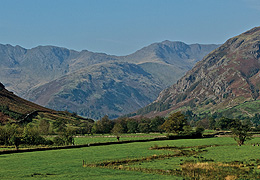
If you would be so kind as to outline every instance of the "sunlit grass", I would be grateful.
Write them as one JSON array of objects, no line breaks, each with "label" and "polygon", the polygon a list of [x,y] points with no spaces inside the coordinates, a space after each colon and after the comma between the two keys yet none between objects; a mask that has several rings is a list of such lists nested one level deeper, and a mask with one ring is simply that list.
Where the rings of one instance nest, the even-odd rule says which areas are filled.
[{"label": "sunlit grass", "polygon": [[[221,138],[193,139],[179,140],[156,141],[102,146],[88,147],[76,149],[59,150],[55,150],[39,152],[32,152],[4,155],[0,155],[0,179],[30,179],[34,178],[53,179],[130,179],[178,179],[178,177],[168,176],[156,174],[148,174],[140,172],[98,168],[82,167],[82,161],[84,160],[88,163],[95,163],[104,161],[147,157],[155,154],[157,155],[171,153],[175,153],[164,150],[150,150],[149,148],[154,145],[163,146],[174,146],[181,147],[205,145],[222,145],[220,146],[206,148],[206,151],[198,155],[204,158],[212,159],[216,162],[245,161],[249,159],[256,159],[260,157],[260,147],[256,146],[251,146],[251,143],[260,141],[260,138],[256,138],[244,146],[237,146],[235,141],[230,137],[223,137]],[[162,160],[153,160],[133,165],[147,168],[162,169],[166,170],[171,169],[180,168],[180,163],[186,160],[195,159],[195,157],[176,157]]]},{"label": "sunlit grass", "polygon": [[[97,135],[93,135],[79,136],[75,138],[75,144],[86,144],[91,143],[108,142],[116,142],[117,140],[116,136],[109,134],[101,135],[95,134]],[[158,137],[166,137],[166,134],[155,133],[147,134],[139,133],[141,134],[124,134],[120,135],[120,141],[137,140],[152,139]]]}]

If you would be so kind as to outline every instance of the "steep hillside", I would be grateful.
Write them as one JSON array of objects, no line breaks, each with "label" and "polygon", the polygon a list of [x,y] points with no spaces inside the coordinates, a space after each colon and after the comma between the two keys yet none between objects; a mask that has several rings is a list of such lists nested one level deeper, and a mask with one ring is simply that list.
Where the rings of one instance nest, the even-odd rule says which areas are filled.
[{"label": "steep hillside", "polygon": [[143,109],[139,110],[137,114],[147,114],[148,116],[159,115],[165,115],[175,110],[184,110],[191,109],[197,113],[212,113],[217,112],[229,117],[237,117],[242,115],[247,116],[252,116],[259,111],[259,106],[260,70],[260,27],[256,27],[240,35],[230,39],[221,46],[203,58],[203,60],[196,64],[197,65],[172,86],[161,92],[158,99]]},{"label": "steep hillside", "polygon": [[0,124],[9,123],[15,123],[13,122],[20,123],[27,123],[31,121],[33,117],[37,115],[42,112],[42,116],[46,118],[48,117],[49,122],[50,121],[55,121],[59,119],[68,123],[69,122],[76,122],[79,124],[82,122],[86,123],[87,122],[94,122],[90,119],[85,119],[76,115],[66,112],[58,112],[54,110],[46,108],[36,104],[23,99],[17,96],[13,93],[5,89],[5,87],[1,82],[0,84]]},{"label": "steep hillside", "polygon": [[27,114],[33,111],[40,110],[38,111],[43,111],[52,112],[52,110],[38,105],[30,102],[21,98],[17,96],[11,92],[5,89],[4,85],[1,82],[0,85],[0,102],[1,106],[8,106],[10,110],[22,114]]}]

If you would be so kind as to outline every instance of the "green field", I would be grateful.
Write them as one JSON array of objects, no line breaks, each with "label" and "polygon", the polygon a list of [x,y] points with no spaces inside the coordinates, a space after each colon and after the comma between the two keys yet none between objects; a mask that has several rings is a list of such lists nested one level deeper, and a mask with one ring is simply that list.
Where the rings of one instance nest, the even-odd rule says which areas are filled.
[{"label": "green field", "polygon": [[[74,139],[74,144],[77,145],[87,144],[96,143],[112,142],[116,142],[118,141],[116,137],[116,136],[109,134],[99,135],[101,134],[93,134],[95,135],[77,136]],[[166,137],[166,134],[157,133],[153,133],[147,134],[141,133],[139,134],[122,134],[120,137],[120,141],[139,140],[147,140],[156,138],[161,137]],[[37,148],[40,146],[32,145],[20,145],[20,149],[33,148]],[[7,147],[3,145],[4,146],[0,146],[0,151],[7,150],[11,150],[16,148],[13,146],[9,146]],[[53,136],[48,136],[47,139],[52,139],[55,137]]]},{"label": "green field", "polygon": [[[106,142],[116,142],[117,140],[116,136],[110,134],[106,134],[104,135],[94,135],[84,136],[80,137],[80,136],[75,138],[75,143],[76,145],[83,144],[93,143]],[[120,136],[120,141],[136,140],[151,139],[158,137],[166,137],[166,134],[155,133],[147,134],[139,133],[141,134],[124,134]]]},{"label": "green field", "polygon": [[[204,158],[214,160],[214,162],[223,162],[242,161],[245,163],[255,163],[253,171],[258,172],[256,163],[255,162],[260,156],[260,146],[253,146],[250,144],[260,142],[260,138],[255,138],[247,143],[243,146],[237,146],[235,141],[229,137],[218,137],[220,138],[198,139],[175,140],[144,142],[140,142],[125,144],[89,147],[76,149],[58,150],[54,150],[38,152],[32,152],[4,155],[0,155],[0,179],[33,179],[37,178],[46,179],[122,179],[184,179],[180,177],[169,175],[161,175],[155,172],[149,173],[145,173],[142,171],[134,171],[130,168],[149,169],[158,169],[163,170],[180,169],[180,164],[188,160],[195,160]],[[140,159],[157,155],[173,155],[177,152],[166,150],[151,150],[150,147],[155,146],[163,146],[186,147],[189,149],[196,146],[201,146],[204,145],[210,145],[210,147],[203,148],[205,151],[193,156],[174,157],[150,160],[144,160],[137,163],[127,164],[129,171],[125,170],[112,169],[111,167],[82,167],[82,161],[85,160],[87,165],[95,164],[101,162],[129,159]]]}]

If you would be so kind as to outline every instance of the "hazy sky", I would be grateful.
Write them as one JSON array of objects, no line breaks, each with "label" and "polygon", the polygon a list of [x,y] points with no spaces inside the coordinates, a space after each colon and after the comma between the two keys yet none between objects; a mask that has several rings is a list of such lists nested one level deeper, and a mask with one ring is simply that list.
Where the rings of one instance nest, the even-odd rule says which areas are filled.
[{"label": "hazy sky", "polygon": [[260,0],[0,0],[0,43],[4,44],[19,45],[26,48],[31,48],[40,45],[51,45],[65,47],[70,49],[79,50],[85,49],[95,52],[103,52],[108,54],[123,55],[130,54],[143,47],[155,42],[160,42],[164,40],[178,41],[182,41],[189,44],[194,43],[223,43],[229,38],[239,34],[256,26],[260,26]]}]

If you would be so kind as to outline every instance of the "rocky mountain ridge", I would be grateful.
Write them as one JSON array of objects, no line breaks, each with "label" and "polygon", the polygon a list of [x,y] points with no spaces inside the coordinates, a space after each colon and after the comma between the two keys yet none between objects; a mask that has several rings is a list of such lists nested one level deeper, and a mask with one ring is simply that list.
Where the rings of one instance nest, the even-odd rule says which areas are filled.
[{"label": "rocky mountain ridge", "polygon": [[227,40],[224,44],[204,57],[202,61],[198,62],[195,67],[190,70],[174,85],[162,91],[157,99],[152,103],[146,107],[140,110],[137,114],[145,114],[149,116],[152,116],[156,114],[165,115],[173,111],[180,110],[192,110],[197,113],[222,113],[226,116],[230,117],[249,116],[253,116],[259,106],[260,72],[260,27],[256,27],[240,35]]}]

